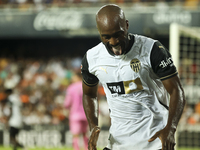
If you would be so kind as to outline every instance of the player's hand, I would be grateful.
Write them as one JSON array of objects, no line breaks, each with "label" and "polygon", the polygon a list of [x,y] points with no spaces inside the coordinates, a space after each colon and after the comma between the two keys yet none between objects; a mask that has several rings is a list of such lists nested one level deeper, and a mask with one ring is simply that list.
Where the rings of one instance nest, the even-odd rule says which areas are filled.
[{"label": "player's hand", "polygon": [[175,134],[175,129],[171,129],[165,128],[159,131],[147,141],[151,142],[155,140],[157,138],[159,138],[161,140],[162,144],[162,150],[174,150],[174,147],[176,143],[175,144],[174,132]]},{"label": "player's hand", "polygon": [[100,127],[97,126],[92,129],[88,144],[88,150],[97,150],[97,146],[96,148],[98,138],[99,136],[100,131]]}]

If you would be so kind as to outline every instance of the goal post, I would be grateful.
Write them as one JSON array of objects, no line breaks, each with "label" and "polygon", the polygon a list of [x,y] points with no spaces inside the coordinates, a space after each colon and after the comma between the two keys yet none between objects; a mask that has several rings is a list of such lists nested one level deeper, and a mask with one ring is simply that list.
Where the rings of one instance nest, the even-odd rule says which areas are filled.
[{"label": "goal post", "polygon": [[169,49],[171,54],[174,62],[174,65],[177,67],[179,67],[179,25],[175,23],[172,23],[170,26],[170,31],[169,35],[170,35],[169,41],[170,39],[169,44],[170,42]]},{"label": "goal post", "polygon": [[[169,43],[169,47],[170,53],[171,53],[174,60],[173,60],[176,67],[179,68],[179,64],[180,58],[179,60],[180,47],[180,43],[181,45],[180,40],[181,36],[183,36],[195,39],[200,40],[200,27],[191,27],[180,25],[176,23],[171,23],[173,24],[170,24]],[[186,42],[185,44],[187,44]]]},{"label": "goal post", "polygon": [[176,150],[179,150],[179,148],[189,148],[192,150],[196,148],[200,149],[200,125],[199,127],[200,121],[200,27],[195,27],[185,26],[174,23],[171,23],[169,31],[169,49],[173,59],[175,65],[179,73],[179,76],[185,93],[186,99],[186,105],[177,130],[176,139],[177,143]]}]

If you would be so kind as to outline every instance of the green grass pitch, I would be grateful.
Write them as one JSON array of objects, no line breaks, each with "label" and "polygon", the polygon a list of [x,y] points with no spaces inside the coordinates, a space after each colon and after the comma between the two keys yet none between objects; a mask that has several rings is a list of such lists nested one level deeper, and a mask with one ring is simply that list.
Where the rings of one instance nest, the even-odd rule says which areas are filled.
[{"label": "green grass pitch", "polygon": [[[61,147],[63,148],[27,148],[27,150],[73,150],[73,148],[65,147]],[[14,150],[10,147],[6,147],[0,146],[0,150]],[[18,148],[18,150],[24,150],[19,148]],[[97,150],[103,150],[101,149],[97,148],[99,149]]]},{"label": "green grass pitch", "polygon": [[[64,147],[62,148],[29,148],[26,150],[74,150],[71,148]],[[14,150],[10,147],[6,147],[0,146],[0,150]],[[19,148],[18,148],[18,150],[24,150]]]},{"label": "green grass pitch", "polygon": [[[73,148],[68,148],[70,147],[66,148],[68,147],[63,147],[61,148],[28,148],[28,150],[73,150]],[[179,148],[176,150],[200,150],[200,148]],[[0,150],[14,150],[10,147],[6,147],[0,146]],[[24,150],[19,148],[18,148],[18,150]],[[98,150],[103,150],[99,148],[98,148]]]}]

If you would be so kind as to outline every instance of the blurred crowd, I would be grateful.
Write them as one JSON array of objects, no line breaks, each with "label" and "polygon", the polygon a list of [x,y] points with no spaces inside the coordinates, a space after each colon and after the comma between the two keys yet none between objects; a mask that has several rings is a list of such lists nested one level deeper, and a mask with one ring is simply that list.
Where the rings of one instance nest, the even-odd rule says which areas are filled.
[{"label": "blurred crowd", "polygon": [[[180,121],[182,125],[188,124],[192,125],[196,124],[200,124],[200,96],[199,92],[200,86],[200,77],[199,79],[200,71],[200,62],[196,61],[198,55],[197,52],[195,56],[193,59],[185,58],[180,61],[179,72],[180,77],[182,84],[184,88],[186,99],[187,104],[186,104],[182,117]],[[182,54],[184,53],[183,51]],[[191,52],[192,54],[192,51]]]},{"label": "blurred crowd", "polygon": [[198,125],[196,124],[200,125],[200,101],[199,103],[192,105],[186,105],[181,119],[180,122],[181,125]]},{"label": "blurred crowd", "polygon": [[175,5],[192,6],[198,6],[200,2],[200,0],[0,0],[0,6],[7,5],[8,3],[8,6],[23,8],[27,8],[31,6],[38,6],[42,4],[42,5],[49,6],[66,6],[67,4],[71,4],[70,5],[74,3],[77,4],[89,4],[106,3],[115,3],[119,4],[132,3],[137,5],[138,6],[142,5],[143,6],[152,6],[157,5],[162,6],[171,5]]},{"label": "blurred crowd", "polygon": [[[48,124],[56,125],[57,124],[68,124],[68,119],[69,111],[64,108],[64,103],[66,92],[67,87],[72,83],[72,77],[75,72],[80,71],[80,67],[82,58],[78,57],[72,58],[54,58],[45,60],[43,59],[25,59],[25,58],[16,60],[9,58],[0,58],[0,102],[6,97],[4,93],[5,89],[13,89],[15,93],[19,94],[20,97],[23,104],[22,112],[23,116],[23,121],[25,125]],[[184,112],[180,121],[181,124],[200,124],[200,102],[193,105],[186,105]],[[104,91],[101,85],[99,85],[99,90],[98,90],[100,110],[100,120],[99,122],[100,126],[109,127],[110,123],[109,112],[108,106],[106,100]]]},{"label": "blurred crowd", "polygon": [[[54,58],[53,59],[45,60],[23,59],[17,60],[6,58],[0,58],[0,101],[4,100],[5,96],[4,90],[8,89],[12,89],[15,93],[19,95],[23,104],[22,112],[23,116],[23,121],[25,125],[47,124],[51,124],[55,125],[61,123],[68,124],[68,120],[69,110],[65,109],[63,104],[65,99],[66,91],[67,87],[72,83],[72,77],[74,73],[80,71],[81,62],[82,58],[76,57],[74,58],[66,58],[62,60]],[[105,94],[101,86],[99,86],[99,92],[100,104],[102,108],[100,111],[104,119],[102,125],[105,124],[109,125],[109,114],[107,104],[105,98]]]}]

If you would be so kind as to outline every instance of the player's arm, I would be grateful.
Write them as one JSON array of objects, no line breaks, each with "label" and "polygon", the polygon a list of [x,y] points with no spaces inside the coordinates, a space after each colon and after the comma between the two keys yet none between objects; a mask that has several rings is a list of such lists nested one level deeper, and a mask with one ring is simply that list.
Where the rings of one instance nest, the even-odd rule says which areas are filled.
[{"label": "player's arm", "polygon": [[[178,74],[171,58],[171,55],[161,43],[158,42],[154,45],[151,56],[152,58],[151,64],[154,71],[160,78],[165,88],[169,94],[170,96],[169,111],[169,115],[168,119],[167,124],[164,129],[163,129],[155,134],[149,141],[150,142],[154,140],[158,137],[159,137],[162,143],[162,150],[174,150],[175,140],[174,135],[179,121],[184,108],[185,103],[185,99],[184,92],[179,79]],[[153,57],[155,58],[157,59],[153,59]]]},{"label": "player's arm", "polygon": [[[174,140],[174,136],[177,126],[182,114],[184,107],[185,103],[185,99],[184,92],[182,87],[178,76],[177,75],[173,77],[162,81],[163,84],[170,96],[169,113],[167,125],[166,124],[164,135],[166,131],[167,136],[160,137],[165,139],[163,139],[163,147],[166,147],[167,150],[171,150],[170,146],[175,146],[173,145],[172,145]],[[175,142],[174,143],[175,145]]]},{"label": "player's arm", "polygon": [[97,144],[98,137],[100,132],[100,128],[98,126],[98,118],[99,108],[97,96],[98,85],[98,81],[97,77],[92,74],[88,71],[88,64],[87,60],[86,55],[85,55],[82,61],[82,66],[81,70],[83,78],[82,84],[83,92],[83,105],[85,113],[87,118],[91,133],[88,144],[88,150],[97,150],[96,146]]},{"label": "player's arm", "polygon": [[99,109],[97,97],[97,91],[98,85],[96,85],[92,87],[87,86],[83,81],[83,105],[85,112],[89,125],[91,133],[88,144],[88,150],[97,150],[96,146],[97,144],[98,136],[99,138],[100,128],[98,126],[98,117]]},{"label": "player's arm", "polygon": [[159,137],[162,143],[162,150],[174,150],[175,142],[175,132],[179,121],[182,114],[185,103],[185,99],[184,92],[182,87],[178,76],[177,75],[162,81],[163,84],[170,96],[169,110],[169,114],[167,124],[164,129],[163,129],[155,134],[149,141],[150,142],[154,140],[158,137]]},{"label": "player's arm", "polygon": [[98,85],[93,86],[91,87],[87,85],[83,82],[82,81],[83,93],[83,105],[86,116],[89,124],[90,130],[90,131],[96,126],[98,126],[98,111],[99,109],[97,97],[97,93]]},{"label": "player's arm", "polygon": [[169,115],[167,125],[166,127],[168,128],[175,129],[176,131],[177,126],[182,114],[185,104],[185,98],[184,91],[180,82],[180,80],[178,76],[177,75],[169,79],[162,81],[163,84],[170,96],[169,113]]}]

